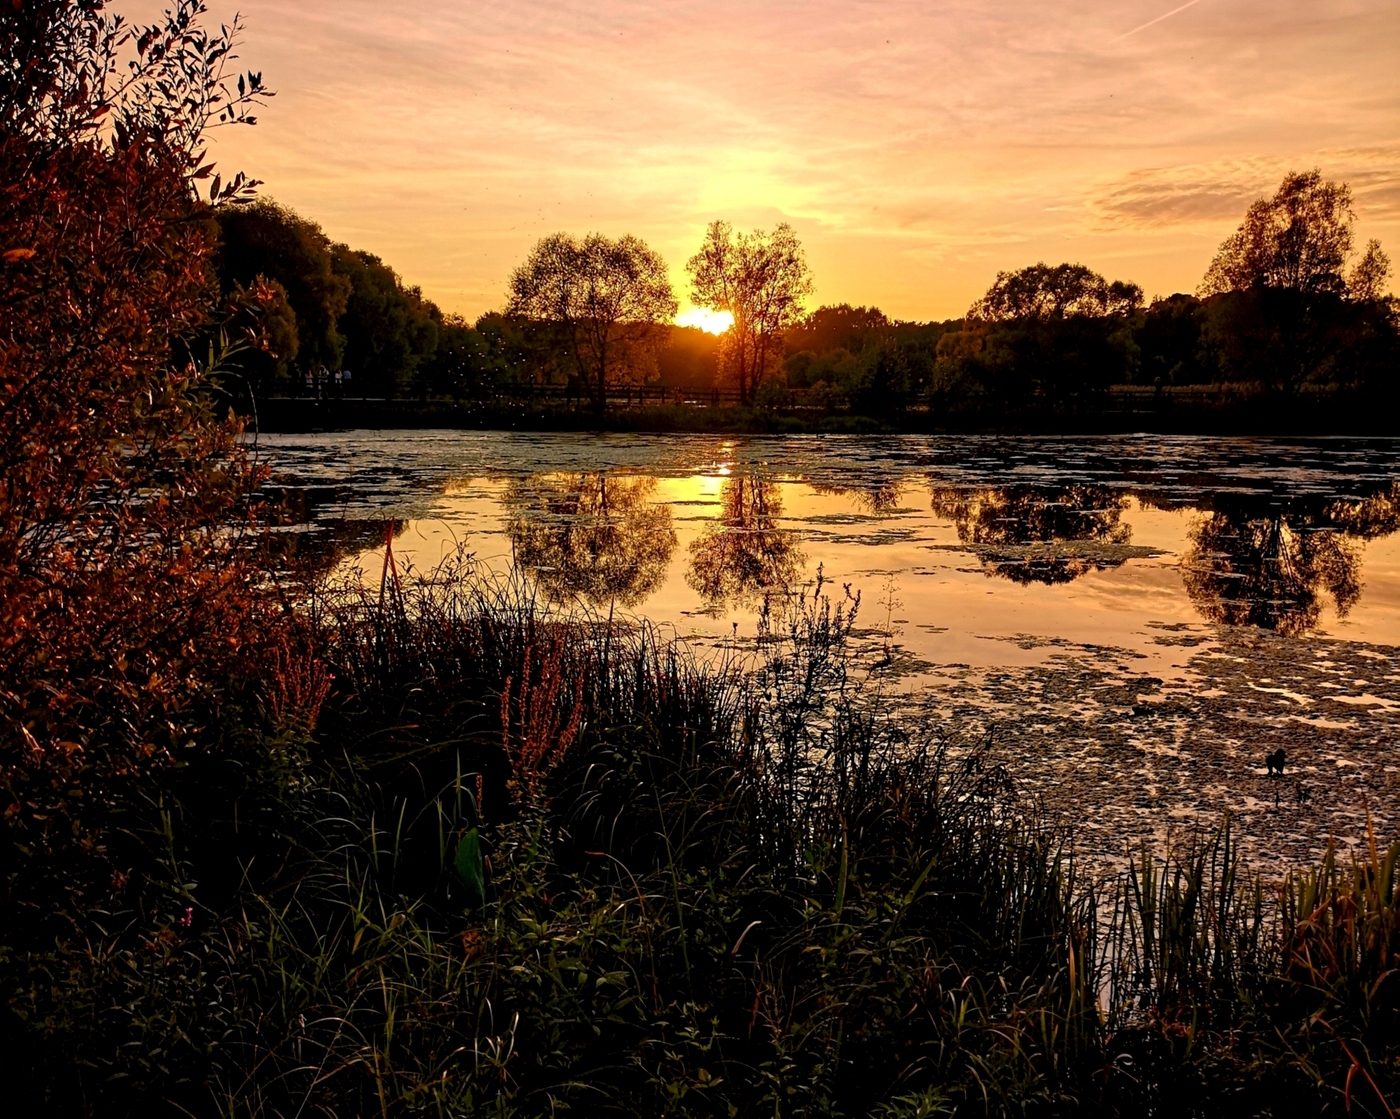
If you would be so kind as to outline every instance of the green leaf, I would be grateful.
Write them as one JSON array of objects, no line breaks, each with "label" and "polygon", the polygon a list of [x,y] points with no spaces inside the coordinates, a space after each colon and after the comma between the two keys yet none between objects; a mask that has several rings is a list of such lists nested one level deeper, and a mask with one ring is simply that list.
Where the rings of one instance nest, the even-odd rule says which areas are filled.
[{"label": "green leaf", "polygon": [[454,859],[454,869],[459,880],[466,889],[469,903],[474,908],[485,904],[485,870],[479,835],[477,828],[471,828],[464,833],[457,846]]}]

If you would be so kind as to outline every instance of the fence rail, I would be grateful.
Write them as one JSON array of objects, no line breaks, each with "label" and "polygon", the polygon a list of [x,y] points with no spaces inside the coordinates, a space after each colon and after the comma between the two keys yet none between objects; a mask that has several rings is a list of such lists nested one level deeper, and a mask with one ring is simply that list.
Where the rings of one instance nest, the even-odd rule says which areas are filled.
[{"label": "fence rail", "polygon": [[[1254,386],[1225,383],[1183,386],[1113,385],[1103,394],[1097,410],[1110,413],[1149,413],[1214,409],[1239,404],[1258,394]],[[592,399],[564,384],[514,384],[498,385],[487,397],[439,398],[394,398],[354,396],[329,388],[322,392],[266,398],[268,403],[318,403],[421,405],[554,402],[571,410],[586,411],[593,407]],[[605,397],[609,410],[619,410],[674,406],[697,408],[729,408],[741,403],[740,393],[733,388],[690,389],[677,386],[651,385],[609,388]],[[934,396],[918,395],[909,398],[905,411],[927,411],[939,402]],[[812,411],[813,407],[806,403],[806,392],[800,389],[791,391],[791,404],[778,410]]]}]

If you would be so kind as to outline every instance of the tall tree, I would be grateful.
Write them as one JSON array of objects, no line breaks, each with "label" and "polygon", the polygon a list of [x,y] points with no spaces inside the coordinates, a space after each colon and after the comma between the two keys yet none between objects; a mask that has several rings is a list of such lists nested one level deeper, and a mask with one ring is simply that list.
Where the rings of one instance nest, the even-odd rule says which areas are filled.
[{"label": "tall tree", "polygon": [[1286,175],[1273,197],[1252,203],[1237,231],[1221,245],[1202,282],[1199,293],[1209,301],[1206,339],[1220,353],[1222,366],[1235,378],[1254,380],[1286,393],[1297,393],[1306,384],[1325,384],[1367,379],[1357,345],[1371,335],[1394,337],[1393,321],[1382,298],[1390,262],[1374,240],[1347,274],[1347,265],[1353,254],[1355,216],[1349,186],[1325,180],[1317,169]]},{"label": "tall tree", "polygon": [[853,354],[860,353],[870,340],[882,337],[893,325],[886,315],[875,307],[853,307],[845,303],[837,305],[825,305],[808,314],[784,333],[785,350],[789,355],[807,351],[817,355],[840,348]]},{"label": "tall tree", "polygon": [[344,342],[344,364],[352,373],[356,394],[392,398],[403,390],[417,388],[426,395],[428,383],[418,377],[420,366],[432,359],[439,341],[438,309],[422,295],[420,287],[406,287],[396,273],[376,256],[338,244],[331,248],[334,272],[348,282],[349,296],[337,325]]},{"label": "tall tree", "polygon": [[562,232],[543,238],[511,276],[507,314],[534,320],[553,328],[551,334],[598,412],[605,410],[608,385],[637,383],[654,369],[657,352],[669,337],[669,325],[678,308],[663,259],[639,239],[628,235],[614,240],[594,233],[580,240]]},{"label": "tall tree", "polygon": [[1362,255],[1350,272],[1347,283],[1349,297],[1356,302],[1378,302],[1386,297],[1386,284],[1391,272],[1390,260],[1377,239],[1371,239]]},{"label": "tall tree", "polygon": [[690,298],[698,306],[731,313],[734,323],[725,335],[724,368],[737,385],[742,403],[750,403],[765,376],[782,360],[784,332],[801,320],[804,300],[814,289],[802,247],[791,225],[781,223],[771,232],[736,233],[727,221],[715,221],[710,225],[700,251],[686,264],[692,283]]},{"label": "tall tree", "polygon": [[1110,281],[1082,265],[1067,263],[1051,266],[1042,262],[1016,271],[999,273],[988,292],[969,309],[964,329],[981,344],[961,347],[959,359],[986,392],[999,399],[1001,407],[1019,410],[1033,401],[1058,407],[1106,389],[1111,384],[1128,376],[1134,354],[1130,324],[1142,306],[1142,290],[1134,283]]},{"label": "tall tree", "polygon": [[968,312],[968,319],[979,322],[1044,322],[1076,317],[1092,318],[1131,314],[1141,307],[1144,295],[1138,285],[1121,281],[1110,282],[1084,265],[1064,263],[1052,267],[1042,262],[1011,272],[1000,272],[987,292]]},{"label": "tall tree", "polygon": [[344,355],[345,339],[338,328],[352,291],[352,281],[336,269],[334,247],[319,225],[266,198],[248,205],[226,208],[216,216],[221,243],[217,261],[221,285],[228,294],[247,289],[264,279],[283,297],[284,306],[276,306],[277,318],[290,317],[291,331],[278,337],[268,360],[252,359],[249,369],[262,391],[270,389],[269,376],[285,380],[295,365],[308,370],[320,365],[339,369]]},{"label": "tall tree", "polygon": [[[1288,173],[1271,199],[1259,199],[1249,207],[1242,225],[1220,247],[1199,288],[1202,296],[1261,288],[1275,288],[1343,296],[1349,294],[1349,282],[1343,270],[1352,254],[1355,217],[1349,185],[1324,180],[1318,168],[1305,173]],[[1354,275],[1362,297],[1377,297],[1388,271],[1388,261],[1377,242],[1371,241]]]}]

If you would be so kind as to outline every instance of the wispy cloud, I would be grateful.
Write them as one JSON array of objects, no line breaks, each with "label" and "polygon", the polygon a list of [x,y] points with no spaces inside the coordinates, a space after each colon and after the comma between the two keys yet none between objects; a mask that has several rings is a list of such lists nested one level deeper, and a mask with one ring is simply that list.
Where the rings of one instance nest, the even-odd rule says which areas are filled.
[{"label": "wispy cloud", "polygon": [[1187,0],[1189,1],[1114,38],[1110,42],[1115,43],[1134,35],[1166,20],[1202,2],[1202,0]]},{"label": "wispy cloud", "polygon": [[1317,167],[1329,178],[1349,183],[1360,219],[1370,224],[1400,217],[1400,147],[1380,146],[1354,149],[1324,149],[1288,157],[1258,157],[1241,160],[1223,160],[1202,164],[1134,170],[1109,182],[1093,193],[1088,204],[1092,216],[1106,230],[1181,231],[1219,231],[1223,222],[1238,222],[1251,201],[1271,193],[1286,172]]},{"label": "wispy cloud", "polygon": [[[794,221],[815,265],[819,299],[878,303],[901,318],[960,313],[997,271],[1043,257],[1098,262],[1153,289],[1193,288],[1219,234],[1289,166],[1346,166],[1375,236],[1400,237],[1392,180],[1383,163],[1325,158],[1325,152],[1395,149],[1395,105],[1400,99],[1400,10],[1392,0],[1241,0],[1201,6],[1189,22],[1152,14],[1164,0],[1130,0],[1136,19],[1164,30],[1108,49],[1110,29],[1124,25],[1122,0],[1070,0],[1051,9],[1035,0],[686,0],[535,0],[531,4],[424,0],[240,0],[250,28],[241,55],[280,92],[256,129],[224,133],[218,158],[266,180],[270,194],[320,219],[330,234],[378,252],[447,307],[474,315],[500,302],[508,274],[538,236],[556,229],[632,232],[649,240],[679,270],[711,218],[749,224]],[[117,0],[157,8],[167,0]]]}]

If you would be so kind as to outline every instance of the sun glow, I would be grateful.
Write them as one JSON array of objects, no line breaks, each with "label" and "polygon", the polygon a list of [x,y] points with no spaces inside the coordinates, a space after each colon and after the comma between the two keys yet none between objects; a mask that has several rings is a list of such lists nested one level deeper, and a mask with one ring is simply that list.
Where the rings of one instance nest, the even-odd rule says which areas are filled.
[{"label": "sun glow", "polygon": [[732,326],[734,316],[729,312],[696,307],[688,309],[677,316],[675,322],[680,326],[697,328],[711,334],[722,334]]}]

